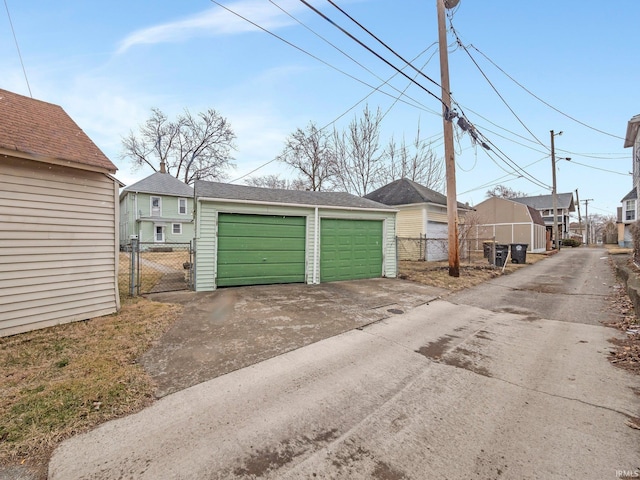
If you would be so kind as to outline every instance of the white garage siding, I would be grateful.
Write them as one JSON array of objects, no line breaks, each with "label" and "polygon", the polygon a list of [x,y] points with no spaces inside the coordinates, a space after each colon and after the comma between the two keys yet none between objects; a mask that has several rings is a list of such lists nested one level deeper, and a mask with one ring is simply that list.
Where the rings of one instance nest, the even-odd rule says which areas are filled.
[{"label": "white garage siding", "polygon": [[119,306],[117,282],[118,256],[117,240],[118,236],[118,184],[105,174],[20,159],[5,158],[1,160],[0,191],[0,335],[9,335],[63,323],[86,319],[115,312]]}]

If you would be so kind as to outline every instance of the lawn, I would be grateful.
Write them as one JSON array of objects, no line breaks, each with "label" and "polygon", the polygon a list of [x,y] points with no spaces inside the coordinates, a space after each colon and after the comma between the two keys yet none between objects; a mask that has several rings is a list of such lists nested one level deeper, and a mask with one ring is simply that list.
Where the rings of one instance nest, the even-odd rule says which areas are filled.
[{"label": "lawn", "polygon": [[155,302],[142,298],[127,298],[123,295],[122,307],[119,313],[86,321],[67,324],[8,337],[0,338],[0,363],[3,373],[0,377],[0,465],[25,464],[32,467],[40,478],[46,479],[46,467],[50,454],[59,442],[71,436],[88,430],[105,421],[138,411],[153,401],[153,387],[150,378],[136,360],[169,328],[180,312],[180,306]]}]

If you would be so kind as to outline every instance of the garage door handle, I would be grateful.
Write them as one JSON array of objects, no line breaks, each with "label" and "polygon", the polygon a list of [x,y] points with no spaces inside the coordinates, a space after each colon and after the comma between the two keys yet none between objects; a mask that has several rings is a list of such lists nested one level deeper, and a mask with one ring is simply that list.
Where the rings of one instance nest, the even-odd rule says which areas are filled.
[{"label": "garage door handle", "polygon": [[267,258],[263,258],[262,261],[265,262],[267,261]]}]

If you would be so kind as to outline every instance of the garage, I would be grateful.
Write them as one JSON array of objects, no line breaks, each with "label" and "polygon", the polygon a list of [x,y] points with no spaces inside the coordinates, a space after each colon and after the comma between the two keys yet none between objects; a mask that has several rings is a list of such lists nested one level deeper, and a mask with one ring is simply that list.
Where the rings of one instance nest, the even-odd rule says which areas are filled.
[{"label": "garage", "polygon": [[396,209],[374,201],[343,192],[325,192],[266,188],[197,180],[194,184],[195,197],[194,282],[196,291],[212,291],[220,287],[299,283],[316,284],[323,282],[397,276],[396,237]]},{"label": "garage", "polygon": [[247,214],[220,213],[218,219],[217,286],[233,286],[284,283],[299,283],[305,281],[305,253],[306,217],[298,216],[251,215]]},{"label": "garage", "polygon": [[367,220],[335,219],[322,218],[321,222],[320,251],[320,281],[324,282],[382,277],[382,257],[383,221]]}]

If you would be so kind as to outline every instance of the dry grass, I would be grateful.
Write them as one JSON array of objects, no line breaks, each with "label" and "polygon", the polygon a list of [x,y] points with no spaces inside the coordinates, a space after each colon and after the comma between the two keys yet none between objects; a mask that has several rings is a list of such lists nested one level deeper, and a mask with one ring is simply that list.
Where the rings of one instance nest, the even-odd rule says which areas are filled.
[{"label": "dry grass", "polygon": [[[448,262],[401,261],[399,265],[399,277],[405,279],[432,286],[446,289],[452,291],[456,291],[474,286],[494,277],[502,275],[502,267],[495,267],[489,264],[487,259],[479,255],[474,255],[470,261],[462,261],[460,267],[460,277],[451,277],[449,273]],[[509,261],[504,270],[505,275],[546,258],[550,254],[537,254],[527,253],[526,264],[514,264]]]},{"label": "dry grass", "polygon": [[619,247],[618,245],[612,244],[606,244],[603,246],[607,249],[609,253],[613,255],[622,254],[630,254],[634,253],[632,248]]},{"label": "dry grass", "polygon": [[0,465],[7,465],[23,463],[45,466],[51,452],[60,441],[111,419],[138,411],[152,401],[153,386],[148,375],[136,361],[168,328],[178,316],[181,307],[176,305],[156,303],[142,298],[124,300],[121,310],[117,314],[54,327],[0,339],[0,363],[3,367],[3,374],[0,378],[0,419]]}]

